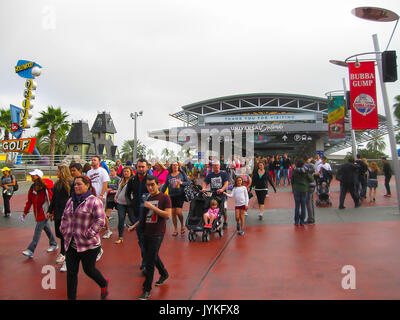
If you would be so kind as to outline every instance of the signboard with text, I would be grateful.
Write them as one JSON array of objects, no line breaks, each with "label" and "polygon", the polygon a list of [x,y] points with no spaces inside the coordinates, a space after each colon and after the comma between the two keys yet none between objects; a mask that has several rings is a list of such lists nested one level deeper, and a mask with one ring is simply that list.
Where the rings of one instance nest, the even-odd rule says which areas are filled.
[{"label": "signboard with text", "polygon": [[378,129],[378,117],[376,93],[375,66],[375,61],[367,61],[365,62],[359,62],[357,67],[355,62],[348,63],[350,80],[350,97],[352,129],[356,130],[365,129]]}]

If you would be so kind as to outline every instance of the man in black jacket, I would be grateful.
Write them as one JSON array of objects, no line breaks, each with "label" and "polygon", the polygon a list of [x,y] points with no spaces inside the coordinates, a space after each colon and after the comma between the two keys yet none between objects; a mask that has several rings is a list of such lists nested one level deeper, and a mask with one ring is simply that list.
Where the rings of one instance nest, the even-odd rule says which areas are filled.
[{"label": "man in black jacket", "polygon": [[355,191],[355,184],[358,179],[357,178],[358,171],[353,157],[351,157],[348,161],[339,167],[337,174],[337,178],[340,182],[340,200],[339,209],[344,209],[344,203],[347,192],[350,192],[351,196],[353,199],[355,204],[355,208],[360,207],[359,198]]},{"label": "man in black jacket", "polygon": [[[136,175],[131,177],[127,184],[126,191],[126,198],[129,206],[133,208],[134,215],[134,219],[133,223],[140,221],[143,210],[143,204],[147,199],[148,195],[148,191],[146,187],[147,167],[148,162],[144,159],[138,159],[136,167]],[[142,262],[140,269],[145,272],[146,263],[144,259],[145,255],[144,248],[144,240],[143,231],[141,227],[137,227],[136,230],[138,238],[138,243],[141,250]]]},{"label": "man in black jacket", "polygon": [[357,160],[355,161],[357,169],[358,169],[358,180],[356,184],[356,193],[359,197],[360,200],[365,199],[366,199],[367,179],[366,174],[368,170],[368,166],[361,160],[361,155],[357,153]]},{"label": "man in black jacket", "polygon": [[385,182],[386,194],[383,196],[387,197],[391,197],[391,191],[389,183],[392,176],[392,170],[390,165],[387,161],[386,157],[382,157],[383,167],[383,171],[385,178]]}]

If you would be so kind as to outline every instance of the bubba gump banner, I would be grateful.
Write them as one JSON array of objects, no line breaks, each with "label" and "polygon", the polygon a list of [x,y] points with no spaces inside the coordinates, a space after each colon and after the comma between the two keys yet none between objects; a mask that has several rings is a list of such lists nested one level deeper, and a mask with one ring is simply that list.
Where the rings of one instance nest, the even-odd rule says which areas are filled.
[{"label": "bubba gump banner", "polygon": [[332,139],[338,139],[345,138],[345,105],[343,96],[329,96],[328,111],[328,137]]},{"label": "bubba gump banner", "polygon": [[378,115],[377,106],[376,89],[375,66],[375,61],[367,61],[365,62],[359,62],[357,67],[355,62],[348,63],[350,80],[350,97],[352,129],[356,130],[365,129],[378,129]]}]

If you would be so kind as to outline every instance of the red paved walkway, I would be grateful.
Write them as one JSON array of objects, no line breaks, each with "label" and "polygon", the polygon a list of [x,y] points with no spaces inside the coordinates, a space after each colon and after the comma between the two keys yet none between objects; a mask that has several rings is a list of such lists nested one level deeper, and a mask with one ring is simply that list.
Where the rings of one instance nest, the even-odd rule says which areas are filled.
[{"label": "red paved walkway", "polygon": [[[399,243],[400,222],[384,222],[323,224],[301,228],[290,225],[278,226],[259,226],[247,227],[245,237],[237,236],[232,228],[221,239],[217,235],[208,243],[190,242],[185,238],[166,236],[160,254],[171,276],[164,287],[152,289],[152,299],[342,299],[400,299],[400,274]],[[38,246],[33,259],[28,259],[20,253],[31,240],[33,230],[18,228],[0,229],[1,249],[0,269],[3,275],[0,287],[0,299],[64,299],[66,295],[66,274],[58,272],[58,267],[54,262],[56,255],[45,252],[48,244],[44,234]],[[141,292],[142,279],[139,269],[139,253],[135,234],[128,234],[122,247],[115,245],[112,239],[103,241],[104,255],[97,265],[103,274],[111,279],[109,299],[135,299]],[[99,290],[95,283],[88,279],[80,268],[78,299],[99,299]],[[342,277],[341,270],[344,265],[353,265],[356,269],[357,290],[343,290],[341,286]],[[44,265],[56,265],[56,290],[43,290],[41,286],[42,277],[41,270]]]},{"label": "red paved walkway", "polygon": [[[151,299],[171,299],[175,300],[190,299],[385,299],[400,299],[400,261],[399,257],[400,221],[341,223],[325,223],[296,229],[289,220],[287,225],[268,225],[248,226],[244,237],[239,237],[231,226],[221,239],[218,235],[213,236],[210,242],[189,242],[186,237],[172,238],[169,226],[160,254],[170,274],[170,279],[161,288],[153,287]],[[43,233],[33,259],[26,258],[21,253],[32,240],[33,228],[4,228],[0,229],[0,268],[2,275],[0,286],[0,299],[66,299],[66,274],[58,271],[61,266],[55,264],[56,253],[45,252],[48,246],[47,237]],[[98,263],[99,270],[110,279],[110,299],[135,299],[140,295],[143,278],[139,270],[140,256],[135,233],[126,233],[124,245],[114,245],[116,231],[111,239],[102,241],[104,255]],[[79,269],[78,299],[99,299],[99,287]],[[286,191],[271,195],[267,200],[267,208],[293,208],[292,194]],[[346,264],[356,267],[356,290],[345,290],[341,288],[342,277],[341,270]],[[56,266],[56,290],[44,290],[40,284],[45,275],[40,272],[45,265]],[[383,198],[383,191],[381,187],[375,206],[396,206],[396,200]],[[13,205],[14,209],[24,204],[21,196],[15,196]],[[353,206],[349,194],[345,206]],[[332,198],[337,207],[337,195],[333,192]],[[156,271],[155,280],[159,277]]]}]

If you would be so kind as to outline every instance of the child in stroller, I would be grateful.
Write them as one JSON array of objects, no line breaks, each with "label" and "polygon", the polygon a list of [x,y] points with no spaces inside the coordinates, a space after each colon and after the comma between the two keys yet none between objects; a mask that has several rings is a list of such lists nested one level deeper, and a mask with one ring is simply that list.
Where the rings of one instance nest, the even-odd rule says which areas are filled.
[{"label": "child in stroller", "polygon": [[[196,240],[197,232],[202,232],[202,242],[208,242],[210,238],[210,234],[217,231],[222,238],[223,230],[221,220],[221,213],[224,207],[224,197],[218,196],[212,197],[203,192],[199,191],[196,195],[194,199],[190,202],[190,206],[187,218],[185,223],[186,227],[189,231],[188,237],[191,242]],[[205,217],[212,204],[215,201],[217,204],[217,208],[213,210],[218,210],[218,215],[211,221],[205,220]],[[215,208],[215,205],[212,207]]]},{"label": "child in stroller", "polygon": [[322,167],[321,173],[322,171],[322,177],[318,175],[317,182],[317,192],[318,198],[316,201],[316,205],[319,206],[325,205],[330,206],[332,206],[332,202],[330,200],[330,191],[329,187],[332,180],[332,172],[323,168]]},{"label": "child in stroller", "polygon": [[213,198],[210,202],[210,207],[207,212],[203,215],[205,226],[204,224],[204,228],[212,228],[213,222],[214,220],[218,218],[219,209],[218,206],[218,201],[214,199]]}]

